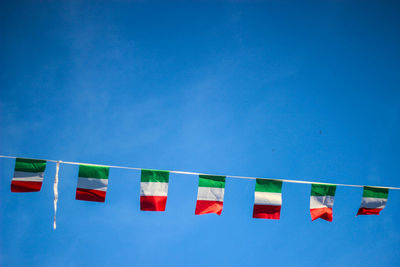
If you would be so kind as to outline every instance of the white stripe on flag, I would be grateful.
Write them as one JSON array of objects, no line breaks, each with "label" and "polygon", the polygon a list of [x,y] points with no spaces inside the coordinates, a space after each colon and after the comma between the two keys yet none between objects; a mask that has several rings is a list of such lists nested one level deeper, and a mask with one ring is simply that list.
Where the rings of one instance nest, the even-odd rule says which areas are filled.
[{"label": "white stripe on flag", "polygon": [[17,181],[26,181],[39,182],[43,182],[44,172],[29,172],[15,171],[14,174],[14,176],[12,180]]},{"label": "white stripe on flag", "polygon": [[311,196],[310,199],[310,209],[321,208],[326,208],[324,207],[333,208],[334,200],[334,196]]},{"label": "white stripe on flag", "polygon": [[160,182],[141,182],[140,185],[140,195],[143,196],[167,196],[168,194],[168,183]]},{"label": "white stripe on flag", "polygon": [[363,197],[362,199],[361,208],[381,209],[383,209],[385,206],[387,202],[387,199],[381,198],[377,198]]},{"label": "white stripe on flag", "polygon": [[265,192],[261,192],[255,191],[255,200],[254,204],[259,205],[268,205],[281,206],[282,204],[282,194],[280,193]]},{"label": "white stripe on flag", "polygon": [[33,177],[19,178],[15,178],[15,177],[11,180],[14,181],[30,182],[43,182],[43,178],[37,177]]},{"label": "white stripe on flag", "polygon": [[219,201],[223,202],[224,196],[224,188],[206,187],[198,187],[198,193],[197,200],[217,201]]},{"label": "white stripe on flag", "polygon": [[105,179],[89,178],[79,177],[78,179],[78,183],[77,187],[79,188],[86,189],[92,189],[96,190],[105,191],[107,190],[108,180],[109,179]]}]

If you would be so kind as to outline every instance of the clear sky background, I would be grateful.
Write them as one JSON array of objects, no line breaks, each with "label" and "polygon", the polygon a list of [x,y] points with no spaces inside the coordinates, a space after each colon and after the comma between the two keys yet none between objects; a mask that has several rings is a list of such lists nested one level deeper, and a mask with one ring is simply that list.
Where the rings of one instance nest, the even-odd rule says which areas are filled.
[{"label": "clear sky background", "polygon": [[[400,8],[399,1],[282,1],[165,3],[161,2],[61,1],[1,1],[0,10],[0,154],[158,169],[277,178],[301,179],[323,182],[399,186],[400,114]],[[400,191],[390,191],[388,203],[380,216],[355,216],[361,201],[362,189],[337,187],[333,222],[311,221],[309,210],[310,185],[284,184],[281,221],[252,219],[254,180],[227,179],[223,215],[194,216],[198,180],[196,176],[171,174],[166,213],[140,212],[139,207],[140,172],[111,169],[106,203],[75,201],[78,167],[65,165],[60,169],[58,229],[52,230],[54,163],[48,163],[42,191],[38,193],[16,194],[9,191],[15,160],[0,158],[0,266],[348,266],[400,266]]]}]

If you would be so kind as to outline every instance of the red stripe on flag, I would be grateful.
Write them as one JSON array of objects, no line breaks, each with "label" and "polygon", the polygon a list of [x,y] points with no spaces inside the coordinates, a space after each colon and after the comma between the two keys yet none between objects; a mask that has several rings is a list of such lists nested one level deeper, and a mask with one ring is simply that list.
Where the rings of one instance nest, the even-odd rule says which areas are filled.
[{"label": "red stripe on flag", "polygon": [[267,205],[254,205],[253,212],[253,218],[266,219],[275,219],[279,220],[280,218],[280,216],[281,206]]},{"label": "red stripe on flag", "polygon": [[140,196],[140,209],[143,211],[165,211],[167,199],[167,196]]},{"label": "red stripe on flag", "polygon": [[77,188],[76,193],[76,200],[90,201],[99,202],[105,202],[106,192],[107,191],[103,191],[90,189]]},{"label": "red stripe on flag", "polygon": [[200,215],[204,214],[213,213],[220,215],[221,215],[223,207],[223,202],[219,201],[213,201],[201,200],[197,200],[195,212],[195,215]]},{"label": "red stripe on flag", "polygon": [[382,209],[376,209],[364,208],[360,208],[358,211],[357,216],[360,215],[379,215],[379,214]]},{"label": "red stripe on flag", "polygon": [[310,209],[311,217],[313,222],[316,219],[320,218],[331,222],[333,219],[333,212],[332,208],[324,207],[325,208],[320,208]]},{"label": "red stripe on flag", "polygon": [[42,182],[24,181],[13,181],[12,179],[11,186],[11,192],[36,192],[40,191],[42,186]]}]

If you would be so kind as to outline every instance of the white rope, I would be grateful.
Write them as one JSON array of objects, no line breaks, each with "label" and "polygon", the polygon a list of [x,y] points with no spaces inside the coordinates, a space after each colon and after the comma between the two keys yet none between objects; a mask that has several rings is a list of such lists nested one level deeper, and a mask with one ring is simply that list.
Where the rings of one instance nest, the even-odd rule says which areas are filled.
[{"label": "white rope", "polygon": [[[309,184],[321,184],[341,186],[348,187],[365,187],[362,185],[344,184],[326,183],[315,181],[306,181],[298,180],[270,178],[254,177],[239,176],[227,175],[223,175],[230,178],[243,179],[259,179],[278,180],[286,183]],[[62,161],[61,163],[65,164],[76,165],[81,165],[81,164],[85,165],[100,166],[112,168],[124,169],[135,170],[140,170],[144,168],[130,167],[122,166],[106,165],[87,163]],[[170,173],[182,174],[193,175],[216,175],[214,174],[209,174],[194,172],[179,171],[169,170]],[[385,188],[395,190],[400,190],[400,187],[375,186],[370,186],[372,187]],[[0,158],[18,158],[14,156],[8,156],[0,155]],[[58,163],[60,161],[45,159],[40,159],[46,161]],[[217,175],[220,176],[222,175]]]},{"label": "white rope", "polygon": [[57,161],[56,166],[56,171],[54,181],[54,188],[53,186],[54,192],[54,218],[53,225],[54,231],[56,228],[56,214],[57,210],[58,194],[58,177],[59,169],[61,161]]}]

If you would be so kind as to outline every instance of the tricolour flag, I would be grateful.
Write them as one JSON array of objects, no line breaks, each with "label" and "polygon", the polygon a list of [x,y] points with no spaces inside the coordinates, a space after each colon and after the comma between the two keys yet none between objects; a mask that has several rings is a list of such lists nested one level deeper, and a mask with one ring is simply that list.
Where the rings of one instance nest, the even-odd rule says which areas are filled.
[{"label": "tricolour flag", "polygon": [[320,218],[328,221],[332,221],[333,217],[333,210],[332,210],[334,202],[334,198],[336,189],[336,185],[314,184],[312,184],[311,188],[310,207],[310,211],[312,220]]},{"label": "tricolour flag", "polygon": [[140,195],[140,209],[144,211],[165,211],[167,199],[168,191],[169,171],[152,170],[148,170],[142,169],[141,172]]},{"label": "tricolour flag", "polygon": [[256,179],[255,192],[255,199],[253,211],[253,218],[268,219],[280,219],[280,214],[282,202],[282,193],[281,195],[282,187],[282,181],[274,180],[260,179]]},{"label": "tricolour flag", "polygon": [[15,169],[11,184],[11,192],[36,192],[41,190],[43,180],[44,176],[44,172],[46,167],[46,160],[27,159],[21,158],[16,158]]},{"label": "tricolour flag", "polygon": [[226,176],[221,176],[199,175],[199,182],[197,200],[195,212],[196,215],[199,215],[211,213],[216,213],[220,216],[223,208],[224,192],[225,186],[225,182]]},{"label": "tricolour flag", "polygon": [[358,211],[357,215],[379,215],[380,211],[384,208],[387,202],[389,190],[388,188],[383,188],[364,186],[364,187],[361,206]]},{"label": "tricolour flag", "polygon": [[76,200],[92,201],[99,202],[105,202],[106,193],[108,184],[109,167],[98,166],[86,165],[79,165],[79,174],[77,187],[76,194]]}]

